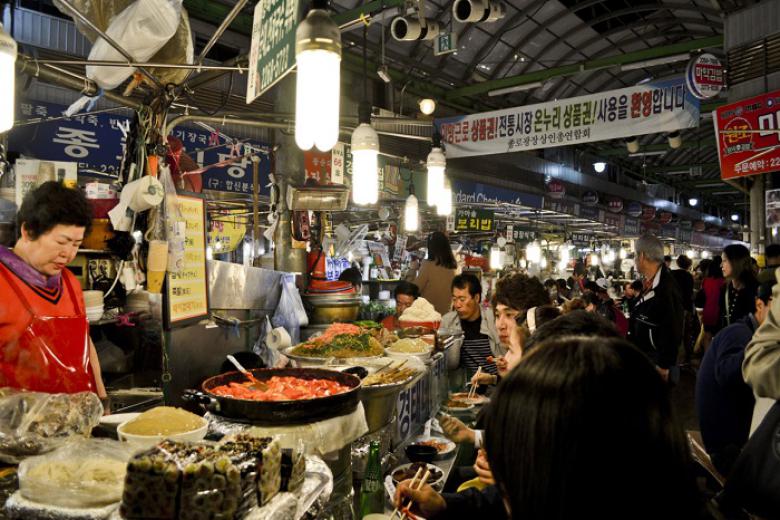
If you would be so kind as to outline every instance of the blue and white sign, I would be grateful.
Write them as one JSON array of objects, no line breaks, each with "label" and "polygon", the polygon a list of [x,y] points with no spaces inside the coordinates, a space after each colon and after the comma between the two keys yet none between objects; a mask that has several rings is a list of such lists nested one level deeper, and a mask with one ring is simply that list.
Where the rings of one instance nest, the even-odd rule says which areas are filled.
[{"label": "blue and white sign", "polygon": [[[81,116],[77,115],[71,118],[17,127],[9,133],[9,150],[42,160],[78,162],[79,170],[92,170],[111,175],[118,175],[131,121],[131,117],[118,113],[104,113],[95,115]],[[228,145],[216,146],[214,139],[220,139],[205,130],[186,127],[175,127],[172,134],[183,142],[185,151],[201,167],[225,161],[235,155],[244,156],[258,149],[269,149],[266,144],[247,140],[234,148]],[[252,193],[252,161],[248,156],[227,166],[212,168],[202,174],[204,189],[242,193]],[[59,117],[66,107],[56,104],[24,100],[20,104],[17,120],[45,117]],[[260,194],[269,194],[266,186],[271,169],[270,155],[260,153]]]},{"label": "blue and white sign", "polygon": [[520,205],[533,208],[542,208],[543,202],[542,196],[519,192],[512,190],[483,184],[471,181],[466,181],[458,179],[452,179],[452,186],[456,204],[479,203],[506,203]]}]

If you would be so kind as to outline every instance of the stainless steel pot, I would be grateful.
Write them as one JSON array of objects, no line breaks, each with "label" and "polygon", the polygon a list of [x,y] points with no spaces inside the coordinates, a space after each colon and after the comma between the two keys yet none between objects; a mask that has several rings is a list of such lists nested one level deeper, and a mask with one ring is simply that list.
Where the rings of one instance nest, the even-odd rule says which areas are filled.
[{"label": "stainless steel pot", "polygon": [[303,296],[303,301],[309,315],[310,324],[314,325],[321,324],[330,324],[336,322],[351,322],[357,320],[359,315],[362,299],[354,294],[344,294],[310,295]]},{"label": "stainless steel pot", "polygon": [[393,418],[396,412],[398,397],[401,391],[418,378],[415,378],[409,381],[403,383],[387,385],[367,386],[361,387],[360,394],[360,399],[364,408],[366,420],[368,425],[369,433],[378,431],[388,424]]}]

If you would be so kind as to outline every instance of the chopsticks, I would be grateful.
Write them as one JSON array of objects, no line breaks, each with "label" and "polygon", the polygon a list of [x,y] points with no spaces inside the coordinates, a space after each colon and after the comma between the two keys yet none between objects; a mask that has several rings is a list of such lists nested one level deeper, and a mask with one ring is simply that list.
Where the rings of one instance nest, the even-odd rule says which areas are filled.
[{"label": "chopsticks", "polygon": [[[410,485],[410,489],[417,491],[421,489],[426,484],[430,474],[430,469],[427,468],[422,478],[418,481],[416,480],[419,478],[423,468],[421,466],[416,473]],[[400,511],[396,507],[390,515],[390,520],[394,519],[397,513],[399,520],[403,520],[408,517],[408,512],[413,503],[413,499],[409,499],[405,507],[403,507]],[[415,487],[415,482],[417,481],[417,487]]]},{"label": "chopsticks", "polygon": [[[479,383],[474,383],[471,387],[467,396],[468,399],[473,399],[479,386]],[[479,374],[480,376],[482,371],[482,366],[479,366],[474,378],[478,378]]]},{"label": "chopsticks", "polygon": [[381,380],[386,380],[391,377],[402,372],[402,367],[406,364],[408,360],[405,360],[396,366],[388,370],[381,374],[381,377],[377,376],[380,372],[388,368],[393,362],[393,361],[389,364],[381,368],[373,374],[369,375],[366,379],[373,377],[368,384],[365,384],[365,386],[371,386],[379,384],[383,384]]}]

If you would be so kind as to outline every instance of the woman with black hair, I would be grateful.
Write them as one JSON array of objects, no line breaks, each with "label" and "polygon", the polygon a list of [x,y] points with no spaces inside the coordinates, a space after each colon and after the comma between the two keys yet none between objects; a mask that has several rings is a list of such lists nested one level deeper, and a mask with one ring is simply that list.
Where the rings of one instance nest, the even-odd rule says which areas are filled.
[{"label": "woman with black hair", "polygon": [[420,296],[428,301],[435,307],[436,311],[443,315],[449,312],[452,298],[451,285],[456,272],[457,264],[448,239],[442,232],[435,231],[429,235],[427,243],[428,254],[427,259],[422,261],[420,269],[414,282],[420,290]]},{"label": "woman with black hair", "polygon": [[508,517],[519,520],[567,520],[577,518],[596,518],[606,520],[687,520],[708,517],[690,469],[690,459],[684,434],[673,415],[666,388],[655,367],[645,355],[622,339],[592,338],[570,336],[544,342],[525,357],[500,385],[488,409],[486,425],[486,448],[496,487],[491,489],[503,499],[498,501],[486,493],[457,497],[438,495],[428,487],[411,492],[405,482],[396,498],[409,495],[427,519],[502,518],[504,513],[498,509],[502,503]]},{"label": "woman with black hair", "polygon": [[79,282],[66,267],[74,259],[91,223],[92,213],[87,201],[81,192],[67,188],[56,182],[46,182],[26,196],[17,215],[17,222],[20,235],[12,252],[0,245],[0,386],[52,393],[96,392],[101,399],[106,397],[96,352],[90,337],[83,296]]},{"label": "woman with black hair", "polygon": [[751,313],[755,308],[755,301],[758,285],[758,281],[754,272],[749,250],[745,246],[738,244],[733,244],[726,247],[723,252],[721,267],[726,283],[722,286],[719,297],[719,320],[718,324],[719,330],[737,321]]}]

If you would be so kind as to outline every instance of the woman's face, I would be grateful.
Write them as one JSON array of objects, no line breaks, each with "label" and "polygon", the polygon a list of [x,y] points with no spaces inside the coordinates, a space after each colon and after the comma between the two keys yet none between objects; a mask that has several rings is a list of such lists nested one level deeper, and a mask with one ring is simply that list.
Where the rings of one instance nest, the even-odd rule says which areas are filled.
[{"label": "woman's face", "polygon": [[723,253],[721,267],[724,278],[731,278],[733,271],[732,267],[726,255]]},{"label": "woman's face", "polygon": [[25,259],[35,269],[46,276],[53,276],[61,273],[64,268],[74,259],[83,240],[85,228],[80,226],[58,224],[48,232],[41,235],[35,240],[30,239],[26,229],[21,232],[28,244],[25,255]]}]

